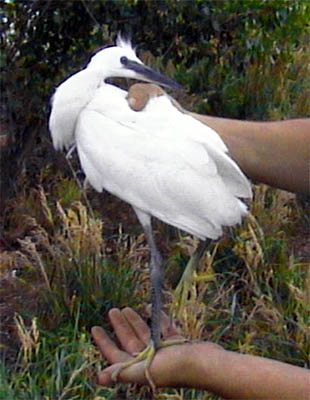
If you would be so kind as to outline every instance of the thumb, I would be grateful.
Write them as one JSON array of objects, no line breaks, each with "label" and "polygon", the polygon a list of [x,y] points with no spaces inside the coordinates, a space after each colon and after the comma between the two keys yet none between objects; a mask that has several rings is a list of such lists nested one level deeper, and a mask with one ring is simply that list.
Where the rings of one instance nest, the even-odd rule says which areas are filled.
[{"label": "thumb", "polygon": [[155,97],[160,96],[165,94],[165,91],[160,87],[154,84],[148,84],[138,83],[131,86],[128,92],[128,102],[131,108],[135,111],[141,111],[146,105],[148,101],[151,97]]},{"label": "thumb", "polygon": [[[106,368],[98,373],[98,384],[108,387],[109,386],[113,386],[116,382],[131,383],[136,383],[142,385],[147,383],[145,375],[145,369],[146,365],[145,362],[140,362],[131,365],[124,369],[120,369],[121,367],[123,363],[114,364]],[[117,378],[115,381],[112,377],[115,372],[120,368],[119,375],[118,373]]]}]

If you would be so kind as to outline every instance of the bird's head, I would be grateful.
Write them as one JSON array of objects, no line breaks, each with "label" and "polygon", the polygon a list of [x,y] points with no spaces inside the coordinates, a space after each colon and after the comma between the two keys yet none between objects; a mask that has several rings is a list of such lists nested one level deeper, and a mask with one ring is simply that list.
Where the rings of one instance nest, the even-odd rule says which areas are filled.
[{"label": "bird's head", "polygon": [[87,67],[88,68],[99,69],[103,74],[105,78],[121,77],[126,78],[136,79],[159,84],[160,85],[177,89],[182,88],[179,84],[170,78],[146,66],[136,55],[135,50],[132,46],[130,40],[124,38],[119,35],[116,42],[116,46],[107,47],[97,52],[91,59]]}]

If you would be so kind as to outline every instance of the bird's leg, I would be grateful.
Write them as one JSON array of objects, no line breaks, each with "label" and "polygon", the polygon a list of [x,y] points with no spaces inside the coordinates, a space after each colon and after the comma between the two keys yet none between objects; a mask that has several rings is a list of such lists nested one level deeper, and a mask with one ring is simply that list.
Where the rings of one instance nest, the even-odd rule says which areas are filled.
[{"label": "bird's leg", "polygon": [[183,274],[175,290],[174,295],[174,300],[176,307],[177,311],[177,315],[180,316],[185,305],[189,298],[193,289],[193,285],[196,278],[196,271],[198,268],[199,262],[210,242],[210,240],[208,239],[204,241],[200,240],[198,245],[187,264]]},{"label": "bird's leg", "polygon": [[182,344],[188,340],[186,339],[181,339],[162,341],[161,338],[161,317],[163,297],[163,262],[162,257],[156,246],[152,230],[151,224],[143,226],[151,252],[150,267],[151,291],[151,303],[152,307],[151,324],[151,338],[150,343],[145,351],[147,351],[145,375],[154,393],[156,388],[156,387],[150,374],[149,369],[157,351],[161,348],[167,347],[173,345]]},{"label": "bird's leg", "polygon": [[145,375],[153,391],[155,391],[155,384],[150,374],[149,369],[156,352],[161,346],[161,319],[162,297],[162,288],[163,284],[162,279],[162,271],[163,261],[161,255],[157,249],[152,230],[151,221],[151,217],[140,210],[135,209],[137,215],[140,222],[143,227],[150,249],[151,256],[150,261],[151,296],[152,311],[151,322],[151,336],[149,345],[145,349],[138,353],[134,359],[124,363],[112,374],[112,378],[116,381],[119,373],[124,369],[140,361],[145,361]]},{"label": "bird's leg", "polygon": [[162,292],[163,284],[163,260],[161,255],[157,248],[152,229],[150,216],[146,216],[145,214],[135,210],[144,230],[150,250],[150,269],[151,291],[151,304],[152,308],[151,321],[151,338],[146,357],[146,362],[145,375],[153,391],[155,390],[155,385],[149,371],[149,368],[157,350],[161,347],[161,314],[163,294]]},{"label": "bird's leg", "polygon": [[66,155],[66,159],[70,159],[72,156],[72,154],[76,148],[76,144],[73,144],[70,148]]},{"label": "bird's leg", "polygon": [[150,260],[151,297],[152,312],[151,319],[151,335],[149,345],[143,350],[134,356],[135,358],[127,362],[122,363],[112,375],[112,379],[116,381],[119,374],[122,370],[138,362],[145,361],[145,376],[151,387],[153,392],[155,392],[156,387],[149,371],[152,362],[158,350],[163,347],[184,343],[187,339],[169,340],[165,342],[161,341],[161,314],[163,295],[162,296],[163,278],[163,261],[161,255],[156,246],[152,230],[150,216],[144,213],[139,210],[135,209],[138,218],[143,227],[149,246],[151,255]]},{"label": "bird's leg", "polygon": [[146,232],[151,253],[150,268],[151,292],[152,315],[151,318],[151,339],[153,343],[156,351],[160,347],[161,325],[161,319],[162,299],[163,295],[162,291],[163,283],[163,261],[161,255],[157,249],[152,232]]}]

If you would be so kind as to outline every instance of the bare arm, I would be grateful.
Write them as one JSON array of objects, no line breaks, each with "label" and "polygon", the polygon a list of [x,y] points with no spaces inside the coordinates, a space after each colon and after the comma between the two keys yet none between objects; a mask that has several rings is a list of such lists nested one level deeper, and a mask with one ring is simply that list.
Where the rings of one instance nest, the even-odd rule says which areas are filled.
[{"label": "bare arm", "polygon": [[[194,364],[197,370],[196,377],[204,377],[204,381],[195,382],[194,387],[205,388],[225,398],[234,399],[301,399],[305,400],[309,398],[310,392],[310,372],[304,369],[269,359],[227,351],[217,351],[209,352],[204,343],[197,345],[197,357]],[[199,374],[198,369],[203,372]]]},{"label": "bare arm", "polygon": [[[250,179],[289,191],[309,194],[310,190],[310,118],[268,122],[244,121],[206,116],[190,112],[192,116],[211,127],[220,135],[228,147],[232,156]],[[129,90],[129,102],[132,108],[138,111],[144,107],[150,97],[162,95],[164,91],[156,85],[148,84],[135,84]],[[184,112],[182,108],[176,103],[177,107]]]},{"label": "bare arm", "polygon": [[252,180],[263,183],[282,189],[294,192],[306,193],[310,193],[310,119],[294,119],[282,121],[265,122],[243,121],[197,115],[199,114],[191,114],[196,118],[211,127],[218,132],[228,147],[233,157],[244,171]]},{"label": "bare arm", "polygon": [[[310,392],[310,372],[304,369],[269,359],[227,351],[216,344],[208,342],[201,342],[170,346],[159,350],[152,363],[150,371],[155,383],[159,387],[188,387],[208,390],[225,398],[234,399],[294,399],[307,400]],[[100,372],[98,377],[99,385],[110,386],[114,384],[111,378],[112,373],[120,362],[130,359],[135,352],[142,351],[149,339],[150,332],[146,323],[130,307],[123,310],[113,309],[109,312],[110,321],[121,344],[121,350],[100,327],[92,328],[92,334],[101,352],[112,365]],[[144,372],[144,363],[140,362],[122,371],[119,377],[120,381],[130,383],[147,384]],[[165,339],[173,339],[181,337],[175,327],[171,325],[169,317],[163,313],[162,333]]]}]

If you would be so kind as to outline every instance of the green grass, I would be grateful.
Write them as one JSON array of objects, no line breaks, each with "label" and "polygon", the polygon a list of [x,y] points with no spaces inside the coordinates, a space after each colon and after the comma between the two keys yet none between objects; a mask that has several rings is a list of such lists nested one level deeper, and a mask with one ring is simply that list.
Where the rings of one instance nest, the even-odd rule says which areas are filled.
[{"label": "green grass", "polygon": [[[106,364],[90,340],[90,327],[98,324],[110,329],[105,315],[112,306],[123,307],[129,305],[141,311],[148,301],[147,250],[143,236],[127,235],[120,228],[115,235],[104,238],[104,219],[90,217],[85,206],[75,200],[66,210],[58,204],[53,204],[40,187],[37,194],[41,201],[41,212],[37,217],[25,215],[22,223],[30,229],[31,242],[26,238],[21,239],[24,258],[19,261],[22,273],[14,285],[21,290],[30,287],[38,303],[34,314],[22,305],[16,308],[14,320],[20,344],[19,352],[2,362],[0,399],[95,399],[150,398],[148,389],[119,385],[109,389],[97,387],[95,373]],[[307,265],[294,256],[290,240],[303,216],[295,200],[279,191],[264,187],[256,187],[252,214],[242,225],[229,233],[203,257],[199,273],[201,278],[197,285],[197,295],[189,303],[180,324],[184,333],[189,337],[215,341],[232,350],[276,359],[301,366],[307,366],[309,350],[309,274]],[[190,237],[177,235],[168,230],[167,239],[171,244],[171,254],[166,276],[166,286],[171,292],[176,279],[172,274],[172,265],[179,264],[179,274],[196,242]],[[198,390],[160,390],[163,398],[196,399],[216,399],[216,396]],[[19,252],[10,254],[18,259]],[[31,202],[29,197],[23,201]],[[166,233],[159,232],[158,237]]]},{"label": "green grass", "polygon": [[[107,311],[112,307],[130,306],[142,312],[149,299],[148,250],[141,229],[130,216],[131,211],[121,209],[119,203],[108,197],[103,200],[93,192],[88,193],[93,212],[85,204],[85,200],[74,180],[55,172],[55,167],[47,165],[38,175],[36,189],[22,176],[17,184],[21,189],[7,208],[4,224],[9,244],[8,249],[1,254],[0,266],[2,309],[2,332],[8,333],[0,348],[2,356],[0,386],[0,399],[12,400],[97,399],[150,399],[149,389],[119,384],[109,389],[98,387],[95,378],[97,371],[107,364],[91,341],[90,330],[93,325],[100,325],[109,330]],[[299,249],[301,243],[309,233],[309,221],[292,195],[264,186],[256,186],[250,214],[241,226],[227,232],[217,244],[213,244],[202,260],[195,295],[188,304],[183,317],[178,322],[187,337],[214,341],[231,350],[262,356],[309,368],[310,280],[309,266]],[[260,64],[249,72],[248,93],[256,92],[255,102],[264,103],[265,115],[270,118],[282,118],[290,108],[293,116],[309,114],[309,104],[301,95],[299,101],[294,97],[297,92],[305,93],[303,76],[307,75],[302,65],[305,55],[296,51],[296,62],[287,66],[275,65],[262,72]],[[156,235],[167,261],[165,288],[171,294],[195,245],[195,241],[162,224],[156,224]],[[216,400],[217,396],[192,389],[160,389],[161,399]],[[273,98],[268,97],[269,79],[273,86]],[[12,277],[13,270],[17,270],[17,278]],[[172,302],[166,306],[173,312]]]}]

